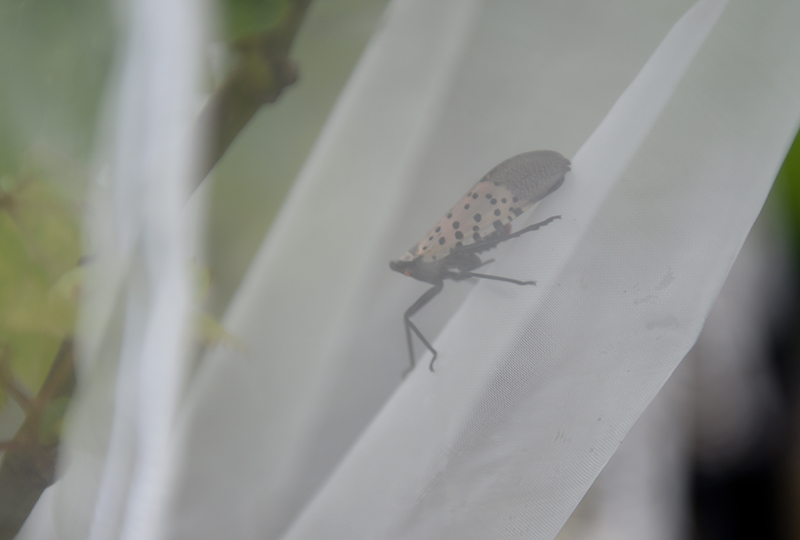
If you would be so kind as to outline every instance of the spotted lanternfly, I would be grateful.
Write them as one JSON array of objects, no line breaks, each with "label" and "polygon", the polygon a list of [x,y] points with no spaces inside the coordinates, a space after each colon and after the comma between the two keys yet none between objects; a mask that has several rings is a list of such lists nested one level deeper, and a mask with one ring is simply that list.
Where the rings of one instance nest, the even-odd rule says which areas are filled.
[{"label": "spotted lanternfly", "polygon": [[390,269],[434,285],[403,314],[412,370],[415,364],[411,332],[415,334],[433,355],[429,368],[432,372],[437,353],[410,318],[443,289],[444,280],[462,281],[468,278],[480,278],[507,282],[519,285],[535,285],[535,281],[521,281],[509,278],[480,274],[473,271],[492,261],[482,261],[477,253],[491,249],[499,243],[545,226],[561,216],[554,216],[511,234],[510,223],[537,202],[560,187],[570,167],[570,161],[555,151],[542,150],[519,154],[502,162],[490,171],[415,245],[399,260],[390,262]]}]

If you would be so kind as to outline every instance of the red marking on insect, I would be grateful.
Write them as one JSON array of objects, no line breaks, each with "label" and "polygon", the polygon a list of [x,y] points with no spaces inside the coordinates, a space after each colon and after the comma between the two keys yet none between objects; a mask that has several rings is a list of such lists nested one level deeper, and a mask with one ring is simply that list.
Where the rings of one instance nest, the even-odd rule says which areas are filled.
[{"label": "red marking on insect", "polygon": [[481,260],[478,253],[491,249],[499,243],[544,226],[561,217],[554,216],[512,234],[510,225],[513,220],[560,186],[570,168],[570,161],[557,152],[544,150],[523,153],[503,161],[488,173],[415,245],[399,260],[390,262],[390,268],[405,275],[434,285],[403,314],[412,370],[414,363],[412,331],[433,355],[429,368],[431,372],[438,353],[409,319],[442,290],[446,279],[460,281],[473,277],[507,282],[520,285],[535,285],[535,281],[521,281],[509,278],[475,273],[476,269],[490,262]]}]

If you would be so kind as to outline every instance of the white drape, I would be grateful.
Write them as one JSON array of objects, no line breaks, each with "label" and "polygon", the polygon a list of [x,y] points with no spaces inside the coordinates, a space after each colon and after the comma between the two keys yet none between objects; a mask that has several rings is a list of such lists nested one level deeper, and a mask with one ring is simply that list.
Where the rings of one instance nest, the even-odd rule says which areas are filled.
[{"label": "white drape", "polygon": [[[189,393],[176,438],[159,438],[176,417],[174,393],[144,394],[148,374],[174,389],[175,374],[149,372],[160,363],[147,356],[129,377],[123,352],[116,397],[131,408],[114,412],[110,452],[73,465],[59,488],[68,499],[73,476],[100,474],[101,493],[122,493],[108,518],[103,497],[71,524],[94,514],[93,538],[108,538],[115,529],[132,538],[477,538],[553,538],[632,425],[692,345],[732,263],[758,213],[800,120],[800,42],[796,30],[800,7],[794,0],[599,3],[587,1],[537,3],[446,0],[393,0],[224,319],[225,328],[243,344],[242,350],[222,347],[208,353]],[[560,213],[562,220],[497,248],[486,273],[538,281],[536,288],[491,282],[453,284],[415,319],[440,353],[435,375],[422,364],[403,382],[399,378],[407,363],[401,315],[426,286],[389,271],[387,261],[401,255],[487,170],[510,155],[537,148],[555,149],[573,160],[565,184],[533,211],[530,222]],[[166,342],[149,341],[148,329],[159,325],[158,300],[139,306],[146,296],[128,295],[123,350],[142,360],[147,346],[172,359],[181,314],[175,312]],[[148,231],[164,214],[141,213],[142,262],[149,270]],[[83,427],[97,410],[77,408],[73,448],[90,436]],[[132,288],[146,272],[132,263],[126,270]],[[156,295],[161,277],[146,273]],[[113,482],[120,469],[130,475],[127,483]],[[149,197],[144,185],[132,190]]]}]

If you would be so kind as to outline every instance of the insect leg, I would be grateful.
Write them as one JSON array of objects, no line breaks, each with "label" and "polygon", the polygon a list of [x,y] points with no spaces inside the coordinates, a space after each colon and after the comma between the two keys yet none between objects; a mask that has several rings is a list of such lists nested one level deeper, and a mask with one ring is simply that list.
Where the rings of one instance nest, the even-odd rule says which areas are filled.
[{"label": "insect leg", "polygon": [[407,341],[411,364],[409,368],[404,374],[404,376],[414,368],[415,363],[411,332],[413,332],[433,355],[430,365],[430,370],[433,371],[433,363],[437,357],[437,352],[422,334],[420,330],[414,325],[410,318],[433,298],[442,291],[444,282],[440,281],[423,294],[404,314],[404,318]]},{"label": "insect leg", "polygon": [[461,276],[468,277],[472,277],[493,280],[507,282],[519,285],[534,285],[537,283],[534,281],[522,281],[504,277],[483,274],[471,272],[464,272],[459,275]]},{"label": "insect leg", "polygon": [[525,233],[538,229],[552,222],[553,221],[561,218],[561,216],[557,215],[540,222],[533,224],[518,231],[510,234],[497,237],[486,240],[482,240],[459,248],[459,251],[467,252],[474,251],[483,251],[491,248],[504,241],[520,236]]},{"label": "insect leg", "polygon": [[517,237],[527,232],[533,231],[538,229],[562,217],[558,214],[557,216],[553,216],[547,219],[524,228],[516,232],[503,237],[500,241],[509,239]]}]

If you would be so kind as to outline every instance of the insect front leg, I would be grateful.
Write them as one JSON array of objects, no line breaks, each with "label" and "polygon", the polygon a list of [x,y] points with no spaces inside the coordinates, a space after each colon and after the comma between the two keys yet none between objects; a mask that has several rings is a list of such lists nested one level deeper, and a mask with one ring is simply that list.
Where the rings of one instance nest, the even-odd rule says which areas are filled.
[{"label": "insect front leg", "polygon": [[519,285],[536,285],[536,281],[525,281],[517,280],[510,278],[489,275],[471,272],[464,272],[459,275],[463,277],[461,279],[473,277],[478,278],[498,281],[507,282]]},{"label": "insect front leg", "polygon": [[412,306],[408,308],[404,314],[404,319],[407,342],[411,365],[407,371],[402,375],[404,376],[414,369],[415,363],[411,332],[413,332],[432,353],[433,357],[429,367],[431,371],[434,371],[433,364],[437,356],[436,351],[410,319],[413,315],[417,312],[433,298],[443,290],[443,281],[439,281],[430,289],[423,294]]}]

